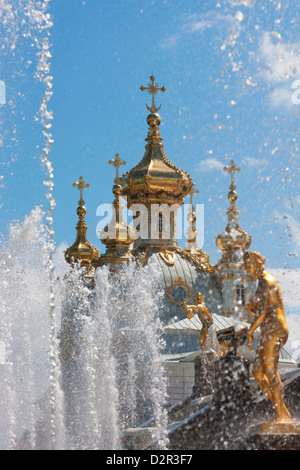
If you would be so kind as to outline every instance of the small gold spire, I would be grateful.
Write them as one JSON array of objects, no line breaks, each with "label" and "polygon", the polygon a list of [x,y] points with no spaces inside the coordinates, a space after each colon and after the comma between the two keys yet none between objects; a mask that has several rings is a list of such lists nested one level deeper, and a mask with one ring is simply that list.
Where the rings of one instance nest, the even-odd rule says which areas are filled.
[{"label": "small gold spire", "polygon": [[77,236],[74,244],[65,251],[65,257],[66,261],[70,264],[80,261],[82,267],[91,267],[91,263],[98,259],[99,255],[99,251],[95,247],[91,245],[87,238],[86,231],[87,233],[87,226],[84,219],[86,213],[86,209],[84,205],[83,194],[83,190],[91,186],[83,180],[82,175],[77,182],[73,183],[73,186],[80,190],[80,199],[78,203],[77,214],[79,218],[76,228],[77,232]]},{"label": "small gold spire", "polygon": [[136,232],[132,227],[128,226],[123,217],[123,206],[121,198],[122,187],[120,183],[119,172],[118,173],[119,167],[126,164],[126,162],[121,160],[118,153],[116,154],[114,159],[108,161],[108,163],[113,165],[116,169],[116,177],[114,181],[113,193],[115,197],[114,201],[112,205],[114,210],[112,220],[100,233],[100,238],[102,242],[107,248],[105,254],[101,255],[96,265],[96,267],[106,264],[113,265],[119,265],[125,262],[127,263],[132,257],[129,248],[134,241]]},{"label": "small gold spire", "polygon": [[126,162],[120,159],[120,157],[118,153],[116,153],[114,159],[109,160],[109,162],[108,163],[113,165],[116,169],[116,177],[114,181],[117,185],[119,182],[119,167],[126,165]]},{"label": "small gold spire", "polygon": [[185,249],[185,250],[190,251],[198,251],[199,248],[197,242],[197,232],[195,222],[196,224],[196,216],[195,209],[193,205],[193,197],[197,194],[199,194],[199,190],[195,189],[195,184],[193,183],[189,193],[190,199],[190,203],[188,216],[189,226],[188,230],[186,234],[187,238],[187,243]]},{"label": "small gold spire", "polygon": [[164,93],[167,89],[163,86],[164,87],[159,87],[159,85],[155,82],[155,78],[152,74],[150,77],[151,83],[148,83],[148,86],[146,87],[142,85],[140,88],[141,91],[146,91],[150,94],[152,95],[152,104],[151,109],[146,103],[146,107],[152,114],[156,113],[160,110],[161,106],[161,105],[157,108],[156,109],[155,100],[155,95],[157,95],[160,91]]},{"label": "small gold spire", "polygon": [[222,249],[223,253],[231,252],[240,249],[245,250],[249,248],[251,244],[251,236],[247,233],[241,229],[238,219],[239,212],[235,204],[238,197],[238,195],[235,190],[236,188],[234,181],[234,174],[242,170],[236,166],[233,160],[231,160],[229,165],[224,167],[224,171],[231,175],[231,183],[229,187],[228,198],[230,202],[230,206],[227,212],[228,218],[228,223],[225,229],[216,239],[216,243],[218,247]]}]

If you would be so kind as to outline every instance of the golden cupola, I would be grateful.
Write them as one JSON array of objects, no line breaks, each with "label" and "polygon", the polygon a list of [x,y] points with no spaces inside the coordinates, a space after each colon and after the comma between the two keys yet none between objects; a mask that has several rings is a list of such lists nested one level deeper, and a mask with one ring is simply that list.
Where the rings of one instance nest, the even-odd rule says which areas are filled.
[{"label": "golden cupola", "polygon": [[99,251],[88,241],[86,231],[87,233],[87,226],[85,222],[86,209],[84,205],[85,203],[83,199],[83,190],[89,187],[89,184],[85,183],[82,175],[77,182],[72,184],[80,191],[80,199],[78,203],[77,214],[79,218],[76,228],[77,234],[75,242],[65,252],[65,258],[68,263],[72,264],[79,261],[82,267],[87,267],[91,268],[94,263],[99,257]]},{"label": "golden cupola", "polygon": [[119,167],[127,163],[120,159],[119,154],[116,154],[113,160],[108,161],[116,168],[116,177],[114,181],[113,192],[115,198],[112,207],[112,220],[99,234],[102,242],[106,247],[106,252],[102,255],[100,257],[95,266],[109,265],[112,270],[115,270],[116,265],[120,265],[129,261],[132,257],[129,247],[134,241],[136,237],[136,231],[126,223],[123,216],[123,205],[121,199],[122,186],[120,184],[119,171]]},{"label": "golden cupola", "polygon": [[159,87],[155,80],[155,76],[150,77],[151,82],[147,87],[141,86],[140,89],[147,92],[152,95],[152,106],[145,105],[150,112],[147,118],[147,122],[149,129],[146,140],[145,152],[144,156],[138,164],[121,178],[122,191],[122,195],[126,196],[128,201],[128,207],[132,204],[139,203],[147,205],[156,203],[177,204],[182,205],[184,197],[188,195],[193,184],[190,175],[177,167],[169,161],[164,152],[162,143],[163,139],[160,134],[159,127],[161,123],[161,116],[157,113],[162,106],[156,107],[154,99],[155,95],[166,90],[164,87]]},{"label": "golden cupola", "polygon": [[151,76],[147,87],[141,86],[140,89],[152,95],[152,106],[145,105],[150,113],[147,118],[149,128],[146,140],[145,152],[141,161],[133,168],[121,177],[122,194],[127,200],[127,207],[133,212],[134,226],[138,233],[138,237],[134,244],[134,249],[141,249],[152,248],[159,249],[164,246],[177,247],[176,231],[177,223],[177,210],[184,202],[184,198],[190,193],[193,183],[189,174],[177,167],[168,160],[164,152],[159,127],[162,122],[158,112],[162,106],[156,107],[155,102],[155,95],[166,90],[164,87],[159,87],[155,81],[155,77]]},{"label": "golden cupola", "polygon": [[239,224],[238,218],[239,212],[235,204],[238,197],[236,190],[235,192],[236,187],[234,183],[234,174],[240,171],[240,168],[236,167],[233,160],[231,160],[229,166],[224,167],[224,171],[225,171],[231,174],[231,183],[229,187],[228,198],[230,202],[230,206],[227,212],[228,217],[228,221],[227,225],[225,229],[216,239],[216,245],[221,249],[224,254],[233,252],[239,250],[246,250],[250,247],[251,243],[251,236],[243,230],[241,228]]}]

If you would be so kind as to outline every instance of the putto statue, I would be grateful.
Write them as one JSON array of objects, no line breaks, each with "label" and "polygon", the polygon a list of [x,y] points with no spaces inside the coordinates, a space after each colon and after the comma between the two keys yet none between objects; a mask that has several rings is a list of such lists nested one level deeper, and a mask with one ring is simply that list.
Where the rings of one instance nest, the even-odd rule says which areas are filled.
[{"label": "putto statue", "polygon": [[208,334],[208,330],[213,323],[213,318],[211,313],[206,306],[202,295],[199,291],[195,296],[194,301],[196,305],[188,305],[185,303],[183,304],[186,314],[187,318],[190,319],[197,313],[199,319],[202,324],[202,327],[200,331],[200,336],[199,340],[200,342],[201,348],[204,352],[205,348],[206,341]]},{"label": "putto statue", "polygon": [[258,287],[255,295],[250,301],[247,307],[248,313],[254,318],[249,329],[247,337],[248,341],[248,348],[252,350],[253,335],[254,331],[259,327],[261,328],[261,335],[255,359],[253,373],[255,380],[274,405],[278,421],[286,421],[290,419],[290,415],[284,403],[283,396],[283,386],[278,371],[278,365],[280,349],[286,342],[288,337],[288,329],[286,321],[283,302],[280,289],[276,281],[272,275],[265,271],[265,260],[258,252],[247,252],[245,255],[245,261],[248,272],[258,278]]}]

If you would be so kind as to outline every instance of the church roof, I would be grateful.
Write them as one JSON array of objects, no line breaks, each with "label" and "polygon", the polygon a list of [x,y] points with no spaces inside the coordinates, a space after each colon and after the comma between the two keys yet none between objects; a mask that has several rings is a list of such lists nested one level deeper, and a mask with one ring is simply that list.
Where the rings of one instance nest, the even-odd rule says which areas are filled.
[{"label": "church roof", "polygon": [[[172,323],[166,326],[165,329],[166,332],[170,331],[187,329],[200,331],[202,327],[202,324],[198,317],[199,316],[195,316],[190,319],[186,318],[174,323]],[[233,317],[229,317],[213,313],[212,315],[213,317],[214,323],[213,325],[215,330],[220,330],[234,326],[238,324],[240,326],[245,326],[249,327],[248,323],[240,321],[239,322]]]},{"label": "church roof", "polygon": [[158,269],[158,277],[165,291],[163,312],[161,317],[164,324],[166,325],[176,318],[185,318],[185,312],[182,305],[184,298],[177,298],[178,292],[178,286],[181,290],[180,294],[186,295],[185,301],[192,303],[196,294],[201,291],[207,307],[213,312],[219,312],[222,307],[222,299],[217,280],[214,274],[211,270],[209,264],[202,264],[200,260],[195,259],[183,250],[179,249],[174,251],[173,250],[171,259],[167,258],[164,251],[155,252],[149,254],[146,260],[148,262],[156,262]]},{"label": "church roof", "polygon": [[[197,315],[190,319],[185,318],[176,322],[166,325],[164,329],[165,333],[170,336],[178,334],[198,336],[202,326],[202,324]],[[164,360],[169,361],[189,362],[190,359],[191,363],[200,352],[200,349],[183,351],[176,349],[176,343],[172,340],[172,351],[164,355]],[[249,323],[241,321],[237,321],[234,317],[229,317],[213,313],[213,327],[215,331],[221,330],[233,326],[238,325],[239,328],[244,326],[249,327]],[[282,368],[285,364],[290,367],[296,367],[297,363],[283,346],[280,351],[279,362]],[[238,352],[253,361],[255,353],[248,350],[247,346],[241,346],[238,350]],[[256,339],[253,346],[258,343],[259,336],[258,331],[255,335]]]}]

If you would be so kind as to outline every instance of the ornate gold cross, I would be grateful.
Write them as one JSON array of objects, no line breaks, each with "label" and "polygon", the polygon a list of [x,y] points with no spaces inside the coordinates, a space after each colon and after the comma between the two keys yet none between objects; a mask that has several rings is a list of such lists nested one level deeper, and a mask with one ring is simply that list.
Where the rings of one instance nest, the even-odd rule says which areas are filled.
[{"label": "ornate gold cross", "polygon": [[234,174],[237,172],[241,171],[241,169],[239,167],[235,166],[235,164],[233,160],[231,160],[229,165],[224,167],[224,171],[230,173],[231,175],[231,183],[230,187],[233,191],[235,189],[234,180]]},{"label": "ornate gold cross", "polygon": [[151,83],[148,83],[148,87],[142,86],[139,88],[143,91],[147,90],[146,91],[150,94],[152,94],[152,105],[151,109],[146,103],[146,107],[151,113],[155,113],[159,111],[161,107],[161,105],[157,108],[156,109],[155,102],[155,95],[157,95],[160,91],[164,93],[167,89],[164,87],[159,87],[157,83],[155,83],[155,78],[152,74],[150,77]]},{"label": "ornate gold cross", "polygon": [[188,193],[190,196],[190,203],[192,207],[193,204],[193,198],[195,195],[200,193],[199,189],[196,189],[196,185],[194,183],[193,186],[191,188],[189,193]]},{"label": "ornate gold cross", "polygon": [[194,197],[197,193],[198,195],[200,191],[196,189],[195,190],[195,185],[193,185],[190,190],[188,194],[190,195],[190,204],[193,205],[193,195]]},{"label": "ornate gold cross", "polygon": [[113,165],[116,169],[116,177],[114,181],[117,183],[119,179],[119,167],[125,165],[126,163],[125,161],[121,160],[119,155],[120,154],[116,153],[114,158],[108,162],[108,163]]},{"label": "ornate gold cross", "polygon": [[78,190],[80,190],[80,202],[83,201],[83,195],[82,191],[85,189],[90,187],[90,186],[87,182],[86,184],[82,176],[80,176],[78,181],[74,183],[73,184],[74,187],[77,187]]}]

